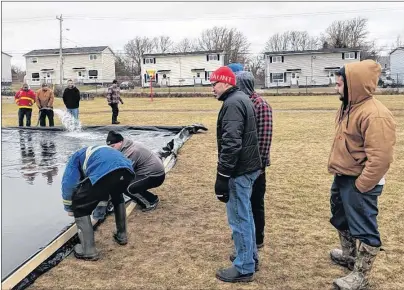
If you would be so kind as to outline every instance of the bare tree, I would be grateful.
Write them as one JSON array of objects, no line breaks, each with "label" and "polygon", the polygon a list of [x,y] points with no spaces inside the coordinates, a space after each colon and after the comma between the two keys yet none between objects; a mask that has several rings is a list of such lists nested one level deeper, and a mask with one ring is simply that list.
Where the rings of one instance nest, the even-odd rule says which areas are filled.
[{"label": "bare tree", "polygon": [[351,19],[345,20],[335,21],[327,28],[325,32],[322,36],[322,41],[328,43],[330,47],[337,48],[353,48],[360,47],[365,45],[367,41],[367,37],[369,33],[367,27],[368,19],[359,17]]},{"label": "bare tree", "polygon": [[141,63],[143,54],[152,53],[155,46],[154,40],[146,37],[141,37],[137,36],[126,44],[125,43],[124,50],[126,55],[128,59],[132,64],[133,70],[134,75],[139,75],[141,71]]},{"label": "bare tree", "polygon": [[263,55],[259,54],[260,55],[255,55],[248,58],[245,68],[253,74],[255,78],[257,78],[261,69],[262,71],[264,67],[264,59]]},{"label": "bare tree", "polygon": [[271,36],[266,43],[265,47],[265,51],[286,51],[290,50],[295,51],[301,51],[306,50],[315,49],[319,48],[319,40],[315,37],[310,36],[307,31],[287,31],[283,33],[278,33]]},{"label": "bare tree", "polygon": [[199,49],[198,46],[197,41],[193,39],[185,38],[178,43],[177,44],[174,49],[175,52],[182,53],[195,51]]},{"label": "bare tree", "polygon": [[22,70],[20,67],[13,65],[12,64],[11,69],[12,74],[14,77],[12,78],[16,78],[16,79],[21,82],[24,81],[24,77],[26,73],[26,71]]},{"label": "bare tree", "polygon": [[230,62],[236,62],[245,63],[247,58],[247,54],[249,50],[250,44],[246,36],[235,28],[218,27],[216,26],[212,28],[203,31],[198,41],[199,47],[203,50],[221,50],[225,52]]},{"label": "bare tree", "polygon": [[171,51],[173,47],[173,42],[170,38],[169,36],[158,36],[160,37],[156,37],[153,39],[155,52],[158,53],[166,53]]},{"label": "bare tree", "polygon": [[117,76],[128,76],[133,75],[133,69],[131,68],[130,61],[129,61],[124,57],[117,55],[115,58],[115,71]]}]

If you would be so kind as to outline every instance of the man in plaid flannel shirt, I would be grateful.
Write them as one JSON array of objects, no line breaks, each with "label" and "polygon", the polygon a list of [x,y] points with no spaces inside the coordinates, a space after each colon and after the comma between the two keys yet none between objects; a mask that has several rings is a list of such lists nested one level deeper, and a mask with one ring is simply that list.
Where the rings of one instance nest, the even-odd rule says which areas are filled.
[{"label": "man in plaid flannel shirt", "polygon": [[[242,91],[248,95],[253,103],[255,108],[257,120],[257,129],[260,154],[263,167],[259,176],[254,183],[251,198],[251,203],[255,226],[257,248],[262,248],[264,244],[265,211],[264,204],[264,199],[266,188],[266,179],[265,168],[270,165],[270,149],[272,138],[272,108],[264,99],[255,92],[254,87],[254,77],[251,72],[239,70],[239,66],[234,66],[236,69],[235,73],[237,80],[237,85],[240,89]],[[234,68],[229,65],[232,70]]]}]

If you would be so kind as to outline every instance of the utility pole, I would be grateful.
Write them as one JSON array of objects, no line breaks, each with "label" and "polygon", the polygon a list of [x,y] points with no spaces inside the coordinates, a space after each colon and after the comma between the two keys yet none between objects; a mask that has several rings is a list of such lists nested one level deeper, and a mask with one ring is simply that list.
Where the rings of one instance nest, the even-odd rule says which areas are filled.
[{"label": "utility pole", "polygon": [[62,47],[62,26],[63,18],[61,13],[60,17],[56,16],[56,19],[58,19],[60,24],[60,53],[59,51],[60,57],[60,85],[62,88],[63,90],[63,64]]}]

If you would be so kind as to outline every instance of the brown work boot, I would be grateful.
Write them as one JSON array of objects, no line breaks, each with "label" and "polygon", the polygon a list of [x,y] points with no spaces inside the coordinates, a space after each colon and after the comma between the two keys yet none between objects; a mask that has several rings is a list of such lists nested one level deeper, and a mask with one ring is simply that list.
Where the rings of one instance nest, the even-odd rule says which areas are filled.
[{"label": "brown work boot", "polygon": [[353,238],[348,230],[343,231],[338,231],[339,236],[342,249],[334,249],[330,251],[330,256],[332,261],[337,264],[341,266],[346,267],[351,271],[354,269],[355,259],[357,255],[356,240]]},{"label": "brown work boot", "polygon": [[359,290],[366,289],[368,285],[368,277],[372,267],[374,261],[381,247],[374,247],[367,245],[363,243],[360,243],[357,257],[355,263],[354,270],[348,275],[342,278],[334,280],[333,285],[337,287],[337,289],[342,290]]}]

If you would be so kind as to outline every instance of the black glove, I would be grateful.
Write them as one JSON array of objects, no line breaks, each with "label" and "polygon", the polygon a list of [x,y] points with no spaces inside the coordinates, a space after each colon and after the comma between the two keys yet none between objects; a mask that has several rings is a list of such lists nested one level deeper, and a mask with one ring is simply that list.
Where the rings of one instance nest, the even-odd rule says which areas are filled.
[{"label": "black glove", "polygon": [[125,104],[124,103],[121,99],[120,103],[121,101],[121,104]]},{"label": "black glove", "polygon": [[229,181],[230,177],[227,177],[217,173],[216,181],[215,185],[215,189],[216,197],[221,201],[225,203],[227,203],[229,200]]}]

